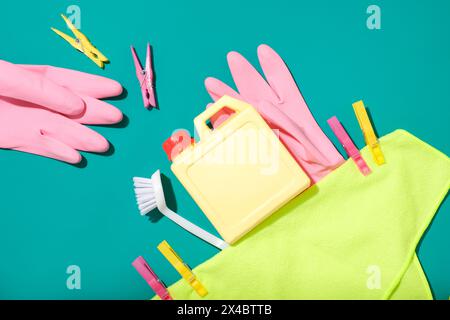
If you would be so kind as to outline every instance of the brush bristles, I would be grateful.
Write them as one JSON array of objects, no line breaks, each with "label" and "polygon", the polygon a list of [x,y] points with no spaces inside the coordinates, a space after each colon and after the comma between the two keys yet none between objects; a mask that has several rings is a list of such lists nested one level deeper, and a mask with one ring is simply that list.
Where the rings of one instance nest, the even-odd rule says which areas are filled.
[{"label": "brush bristles", "polygon": [[151,179],[146,178],[134,177],[133,180],[134,184],[134,188],[136,199],[137,204],[140,211],[141,215],[145,215],[157,207],[154,191]]}]

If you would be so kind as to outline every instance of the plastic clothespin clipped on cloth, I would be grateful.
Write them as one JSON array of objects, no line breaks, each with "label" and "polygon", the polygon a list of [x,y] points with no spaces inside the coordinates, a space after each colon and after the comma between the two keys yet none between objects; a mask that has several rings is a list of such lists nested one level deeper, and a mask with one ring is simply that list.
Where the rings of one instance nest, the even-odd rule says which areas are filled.
[{"label": "plastic clothespin clipped on cloth", "polygon": [[104,68],[104,64],[109,62],[109,60],[90,42],[86,36],[77,29],[75,27],[66,16],[62,14],[61,16],[64,20],[69,29],[71,30],[75,37],[75,38],[72,37],[54,28],[50,28],[65,40],[76,49],[84,54],[90,59],[98,66],[101,68]]},{"label": "plastic clothespin clipped on cloth", "polygon": [[133,46],[131,46],[131,50],[136,71],[136,75],[139,82],[145,108],[153,107],[151,108],[157,107],[154,85],[154,77],[152,61],[152,54],[151,47],[149,43],[147,43],[147,50],[146,54],[145,67],[143,67]]},{"label": "plastic clothespin clipped on cloth", "polygon": [[163,149],[168,157],[169,160],[171,161],[187,148],[195,143],[195,139],[191,138],[190,133],[186,130],[178,130],[172,134],[172,136],[167,139],[163,144]]},{"label": "plastic clothespin clipped on cloth", "polygon": [[156,294],[163,300],[173,300],[169,292],[166,287],[150,267],[143,257],[140,256],[134,260],[132,264],[133,266],[146,281]]},{"label": "plastic clothespin clipped on cloth", "polygon": [[352,141],[343,127],[337,118],[337,117],[333,116],[333,117],[327,120],[327,122],[347,153],[348,157],[352,158],[363,175],[366,176],[371,173],[371,171],[364,159],[362,157],[359,151]]},{"label": "plastic clothespin clipped on cloth", "polygon": [[206,289],[196,277],[192,271],[183,261],[171,247],[166,241],[162,241],[158,246],[159,251],[162,253],[169,262],[177,271],[191,286],[195,290],[199,296],[204,297],[209,293]]},{"label": "plastic clothespin clipped on cloth", "polygon": [[353,108],[358,121],[364,136],[365,141],[371,152],[373,156],[374,160],[377,165],[381,165],[385,163],[385,159],[383,154],[381,150],[379,142],[376,136],[362,100],[353,103]]}]

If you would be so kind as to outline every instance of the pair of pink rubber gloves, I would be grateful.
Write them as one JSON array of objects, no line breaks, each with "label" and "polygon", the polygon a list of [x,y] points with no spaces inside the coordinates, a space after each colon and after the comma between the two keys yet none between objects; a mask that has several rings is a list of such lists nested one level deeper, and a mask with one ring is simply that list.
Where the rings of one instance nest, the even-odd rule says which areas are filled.
[{"label": "pair of pink rubber gloves", "polygon": [[[242,56],[236,52],[230,52],[227,57],[229,67],[238,91],[237,92],[216,78],[206,78],[205,83],[206,89],[214,101],[226,95],[245,101],[254,106],[272,129],[279,130],[279,138],[314,183],[318,181],[345,161],[332,143],[323,132],[312,115],[299,90],[288,68],[281,58],[273,49],[266,45],[260,45],[257,51],[259,60],[266,79]],[[227,118],[231,115],[223,110],[210,120],[215,128]]]},{"label": "pair of pink rubber gloves", "polygon": [[104,137],[83,124],[90,124],[103,125],[119,123],[123,116],[120,110],[98,99],[120,95],[123,87],[116,81],[102,77],[71,70],[47,66],[17,65],[0,60],[0,148],[11,149],[40,155],[75,164],[81,161],[82,157],[78,151],[95,152],[101,153],[109,150],[109,143]]}]

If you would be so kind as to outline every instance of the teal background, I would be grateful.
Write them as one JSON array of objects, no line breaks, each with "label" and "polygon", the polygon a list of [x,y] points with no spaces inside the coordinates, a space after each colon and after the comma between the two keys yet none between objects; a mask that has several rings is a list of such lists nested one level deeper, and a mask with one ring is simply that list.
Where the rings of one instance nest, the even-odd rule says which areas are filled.
[{"label": "teal background", "polygon": [[[86,166],[78,167],[29,154],[0,150],[0,299],[146,299],[152,296],[151,290],[130,265],[136,256],[143,255],[167,284],[178,280],[178,274],[170,267],[155,247],[165,238],[193,268],[213,255],[217,251],[163,218],[156,223],[139,215],[135,204],[131,178],[135,176],[148,176],[159,168],[170,178],[176,195],[177,212],[214,233],[213,227],[172,174],[160,144],[177,128],[185,128],[193,132],[192,120],[210,100],[202,84],[206,76],[214,76],[232,84],[225,57],[229,50],[238,50],[257,66],[256,51],[258,44],[267,43],[280,53],[291,69],[316,119],[331,138],[325,119],[337,114],[359,147],[365,145],[351,106],[352,102],[363,98],[370,110],[380,136],[399,128],[405,129],[449,155],[450,75],[450,2],[445,0],[421,1],[324,1],[178,1],[10,1],[2,3],[0,22],[2,33],[1,59],[17,63],[54,65],[102,75],[119,80],[129,93],[124,99],[111,101],[129,118],[122,125],[114,127],[96,127],[115,147],[108,155],[85,154]],[[447,299],[450,295],[450,205],[448,199],[442,206],[422,241],[418,253],[436,298]],[[52,26],[70,34],[60,16],[71,3],[81,7],[82,30],[111,61],[104,71],[49,30]],[[143,107],[129,48],[130,44],[135,45],[141,58],[145,58],[145,45],[148,40],[153,46],[160,110],[147,111]],[[380,5],[382,12],[382,29],[373,31],[366,29],[366,8],[371,4]],[[66,268],[73,264],[81,267],[81,290],[68,290]]]}]

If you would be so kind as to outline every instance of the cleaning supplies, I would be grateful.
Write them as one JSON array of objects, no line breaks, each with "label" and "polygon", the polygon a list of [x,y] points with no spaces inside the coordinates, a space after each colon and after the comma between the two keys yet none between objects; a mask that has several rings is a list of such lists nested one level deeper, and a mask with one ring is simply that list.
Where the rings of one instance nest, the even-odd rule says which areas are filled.
[{"label": "cleaning supplies", "polygon": [[159,297],[162,300],[173,300],[165,285],[162,282],[157,276],[142,256],[140,256],[134,260],[132,264],[133,266],[146,281],[153,290]]},{"label": "cleaning supplies", "polygon": [[158,169],[151,177],[150,179],[147,178],[133,177],[134,185],[134,189],[139,210],[142,216],[157,208],[164,215],[184,229],[211,244],[219,249],[224,249],[229,246],[227,243],[202,229],[192,223],[171,210],[167,206],[164,195],[164,192],[161,180],[160,172]]},{"label": "cleaning supplies", "polygon": [[158,245],[158,249],[164,256],[168,261],[177,271],[182,277],[194,290],[200,297],[204,297],[209,293],[206,289],[196,276],[188,266],[179,256],[165,240]]},{"label": "cleaning supplies", "polygon": [[163,144],[163,148],[168,158],[170,162],[183,151],[191,145],[195,143],[194,139],[192,138],[187,130],[178,130],[172,134]]},{"label": "cleaning supplies", "polygon": [[0,148],[16,150],[40,155],[71,163],[79,163],[82,158],[78,151],[99,152],[104,152],[108,150],[109,144],[105,138],[83,124],[113,124],[122,121],[122,114],[120,110],[98,99],[119,95],[122,91],[122,87],[118,82],[102,77],[72,70],[48,66],[18,65],[0,60]]},{"label": "cleaning supplies", "polygon": [[87,56],[91,60],[100,68],[104,68],[105,63],[109,63],[109,61],[89,40],[86,36],[77,29],[75,27],[65,15],[60,15],[64,20],[66,24],[75,36],[75,39],[66,34],[54,28],[50,29],[60,36],[65,40],[73,47]]},{"label": "cleaning supplies", "polygon": [[[171,169],[222,236],[229,243],[233,243],[309,186],[310,180],[255,109],[250,104],[225,96],[195,118],[194,123],[200,139],[196,144],[188,147],[174,159]],[[225,108],[235,111],[233,115],[213,131],[207,124],[210,118]]]},{"label": "cleaning supplies", "polygon": [[335,116],[327,120],[328,123],[345,150],[348,156],[353,159],[358,168],[361,172],[365,176],[371,173],[371,171],[362,157],[359,151],[337,118]]},{"label": "cleaning supplies", "polygon": [[[209,78],[205,80],[206,89],[214,101],[225,95],[237,98],[250,104],[257,109],[272,129],[278,130],[280,139],[292,155],[314,183],[318,181],[342,164],[344,160],[331,142],[323,132],[312,115],[290,71],[282,59],[273,49],[266,45],[260,45],[257,50],[260,64],[266,79],[243,57],[238,52],[230,52],[227,57],[230,70],[239,93],[238,93],[222,82],[214,78]],[[223,111],[221,115],[211,121],[214,125],[216,120],[222,121],[230,115]]]},{"label": "cleaning supplies", "polygon": [[[380,139],[384,154],[389,161],[383,166],[376,166],[367,147],[361,152],[373,170],[367,177],[355,173],[354,164],[350,160],[293,200],[247,235],[242,241],[201,264],[193,270],[209,290],[208,299],[413,299],[430,299],[431,295],[428,284],[415,254],[416,247],[441,202],[447,194],[450,184],[450,161],[448,157],[405,131],[398,130]],[[191,287],[180,281],[168,288],[175,299],[198,299]]]},{"label": "cleaning supplies", "polygon": [[146,108],[153,107],[157,107],[154,86],[154,78],[152,62],[152,56],[151,47],[149,43],[147,43],[147,50],[145,63],[145,67],[143,68],[141,63],[136,52],[135,48],[131,45],[131,50],[136,72],[137,77],[139,82],[140,88],[142,94],[144,106]]}]

